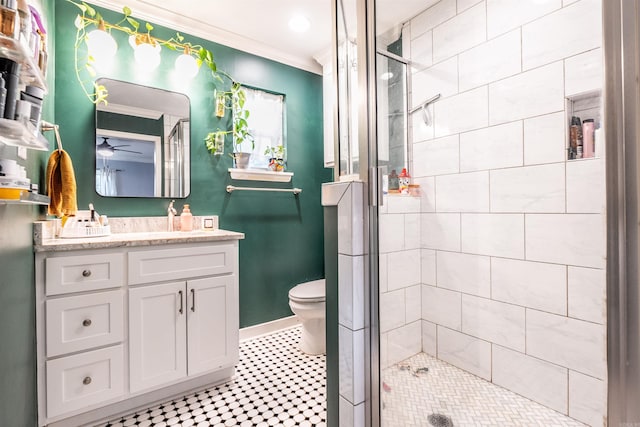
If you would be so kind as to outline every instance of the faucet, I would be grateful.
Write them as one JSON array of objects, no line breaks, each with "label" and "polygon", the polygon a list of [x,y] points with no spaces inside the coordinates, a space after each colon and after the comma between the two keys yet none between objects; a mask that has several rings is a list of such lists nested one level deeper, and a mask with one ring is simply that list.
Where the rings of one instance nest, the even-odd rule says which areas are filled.
[{"label": "faucet", "polygon": [[171,200],[167,210],[168,216],[168,231],[170,232],[174,231],[174,218],[177,213],[177,212],[173,205],[174,205],[175,200]]}]

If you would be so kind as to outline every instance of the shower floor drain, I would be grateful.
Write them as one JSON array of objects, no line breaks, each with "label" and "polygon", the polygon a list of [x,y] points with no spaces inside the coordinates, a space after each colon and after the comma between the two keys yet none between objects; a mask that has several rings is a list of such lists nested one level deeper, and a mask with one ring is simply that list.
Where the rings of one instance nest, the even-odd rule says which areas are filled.
[{"label": "shower floor drain", "polygon": [[440,414],[430,414],[427,418],[430,424],[435,427],[454,427],[454,425],[450,417]]}]

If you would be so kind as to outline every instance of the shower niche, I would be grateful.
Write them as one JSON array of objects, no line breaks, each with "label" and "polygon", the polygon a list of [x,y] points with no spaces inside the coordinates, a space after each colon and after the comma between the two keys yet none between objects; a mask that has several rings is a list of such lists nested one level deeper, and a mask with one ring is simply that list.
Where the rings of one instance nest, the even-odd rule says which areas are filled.
[{"label": "shower niche", "polygon": [[572,95],[565,98],[566,126],[565,138],[566,144],[566,159],[571,161],[585,159],[602,157],[604,148],[604,133],[600,131],[601,127],[601,110],[602,92],[599,90],[595,90]]}]

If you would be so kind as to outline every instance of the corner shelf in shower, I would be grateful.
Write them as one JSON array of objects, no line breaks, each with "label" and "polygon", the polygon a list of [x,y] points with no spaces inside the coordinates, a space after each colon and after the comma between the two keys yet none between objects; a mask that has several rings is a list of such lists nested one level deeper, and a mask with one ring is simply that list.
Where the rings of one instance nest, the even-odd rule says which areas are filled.
[{"label": "corner shelf in shower", "polygon": [[280,172],[258,169],[247,169],[229,168],[228,171],[232,179],[241,180],[276,182],[290,182],[294,174],[293,172]]}]

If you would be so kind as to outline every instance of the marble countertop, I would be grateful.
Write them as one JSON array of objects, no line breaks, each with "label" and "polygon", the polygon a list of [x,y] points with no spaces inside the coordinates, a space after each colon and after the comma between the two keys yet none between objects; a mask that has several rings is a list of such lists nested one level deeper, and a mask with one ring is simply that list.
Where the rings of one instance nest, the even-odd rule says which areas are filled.
[{"label": "marble countertop", "polygon": [[242,233],[218,229],[214,230],[172,231],[166,231],[146,230],[138,232],[116,232],[107,236],[99,237],[65,238],[55,238],[52,230],[54,226],[51,221],[39,221],[34,224],[34,252],[63,251],[125,247],[148,246],[171,244],[195,243],[236,240],[244,239],[244,234]]}]

